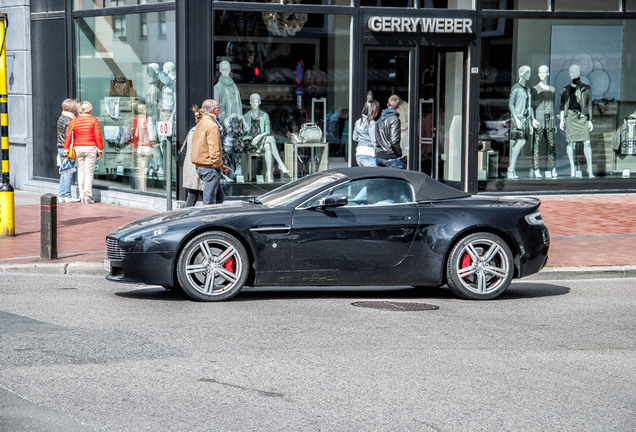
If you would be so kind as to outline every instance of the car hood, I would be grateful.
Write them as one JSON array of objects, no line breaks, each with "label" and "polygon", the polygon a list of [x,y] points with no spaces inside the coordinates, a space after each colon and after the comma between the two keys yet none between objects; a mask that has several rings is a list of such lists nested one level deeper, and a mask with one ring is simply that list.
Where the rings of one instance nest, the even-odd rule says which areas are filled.
[{"label": "car hood", "polygon": [[114,236],[124,234],[128,234],[135,231],[151,229],[156,226],[161,225],[169,226],[176,224],[186,223],[190,220],[212,219],[216,220],[230,214],[235,214],[238,212],[246,212],[261,211],[269,208],[260,204],[256,204],[245,201],[228,201],[221,204],[194,207],[169,211],[156,214],[131,222],[116,229],[108,234]]}]

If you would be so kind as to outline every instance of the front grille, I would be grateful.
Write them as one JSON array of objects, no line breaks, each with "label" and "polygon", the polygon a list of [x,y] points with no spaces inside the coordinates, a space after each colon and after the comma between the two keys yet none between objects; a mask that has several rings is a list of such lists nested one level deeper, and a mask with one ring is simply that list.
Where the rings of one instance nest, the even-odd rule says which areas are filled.
[{"label": "front grille", "polygon": [[116,238],[110,237],[106,237],[107,258],[114,260],[123,260],[125,256],[125,251],[120,247],[118,242]]}]

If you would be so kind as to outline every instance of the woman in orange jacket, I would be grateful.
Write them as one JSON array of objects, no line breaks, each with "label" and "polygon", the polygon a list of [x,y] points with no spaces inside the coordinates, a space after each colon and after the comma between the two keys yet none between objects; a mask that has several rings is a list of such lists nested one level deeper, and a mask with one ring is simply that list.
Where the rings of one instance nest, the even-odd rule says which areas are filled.
[{"label": "woman in orange jacket", "polygon": [[76,160],[78,179],[79,196],[83,204],[90,204],[94,202],[92,199],[92,188],[95,162],[101,158],[103,147],[103,141],[100,126],[97,118],[91,116],[92,110],[92,105],[86,101],[81,101],[78,106],[78,116],[72,120],[69,126],[64,145],[64,152],[66,156],[72,142],[76,155]]}]

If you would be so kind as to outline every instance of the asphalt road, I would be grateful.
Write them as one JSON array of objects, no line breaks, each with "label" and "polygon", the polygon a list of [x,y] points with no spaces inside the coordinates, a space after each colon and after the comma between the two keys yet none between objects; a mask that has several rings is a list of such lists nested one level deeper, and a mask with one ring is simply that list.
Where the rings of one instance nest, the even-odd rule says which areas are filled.
[{"label": "asphalt road", "polygon": [[[260,290],[242,293],[230,302],[211,304],[193,302],[180,295],[161,289],[111,283],[97,277],[1,274],[0,279],[0,431],[469,431],[633,431],[636,419],[636,279],[541,282],[515,282],[507,294],[495,301],[477,302],[454,299],[447,290]],[[366,300],[428,303],[439,306],[438,310],[407,312],[355,307],[351,303]]]}]

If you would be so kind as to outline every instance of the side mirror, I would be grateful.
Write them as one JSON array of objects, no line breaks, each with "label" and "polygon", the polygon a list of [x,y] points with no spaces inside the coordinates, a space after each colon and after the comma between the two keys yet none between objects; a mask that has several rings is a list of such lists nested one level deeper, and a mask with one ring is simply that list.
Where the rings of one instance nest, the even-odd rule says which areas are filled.
[{"label": "side mirror", "polygon": [[348,199],[346,195],[342,194],[336,194],[327,196],[320,201],[320,206],[327,207],[337,207],[344,206],[348,205]]}]

